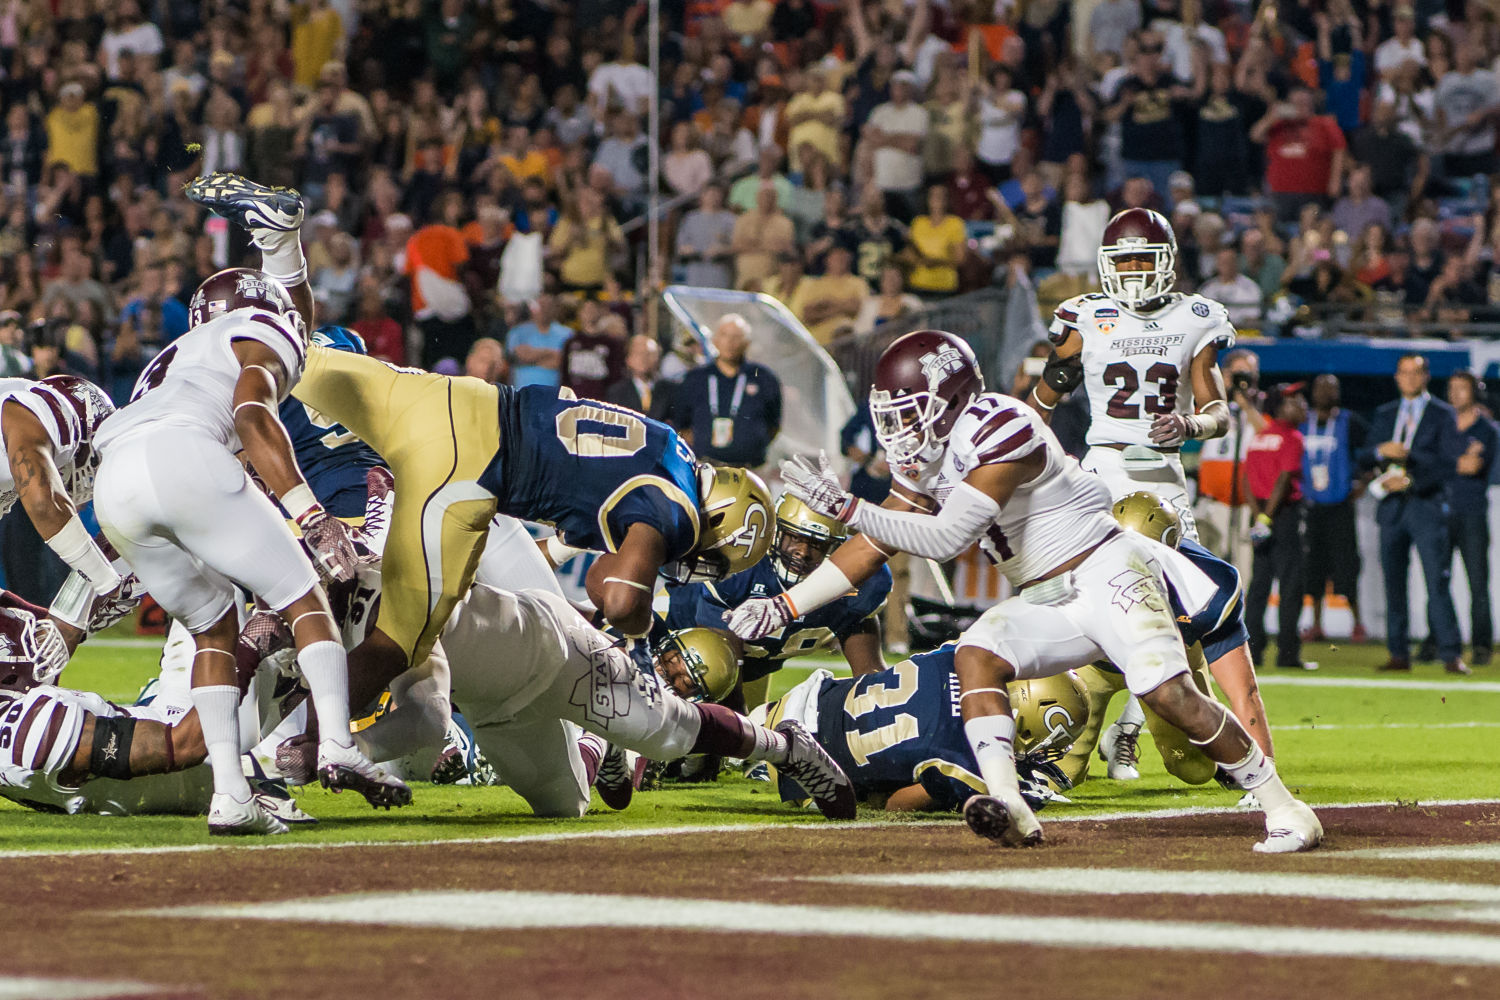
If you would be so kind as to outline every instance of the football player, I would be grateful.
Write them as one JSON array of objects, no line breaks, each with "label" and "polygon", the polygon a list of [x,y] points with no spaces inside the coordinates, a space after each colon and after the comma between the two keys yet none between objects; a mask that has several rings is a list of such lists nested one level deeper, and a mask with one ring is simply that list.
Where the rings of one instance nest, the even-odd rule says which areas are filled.
[{"label": "football player", "polygon": [[[1224,306],[1198,295],[1174,293],[1177,245],[1171,224],[1157,212],[1134,207],[1116,214],[1106,226],[1097,257],[1103,293],[1090,293],[1067,300],[1057,307],[1049,332],[1055,350],[1029,400],[1046,421],[1061,398],[1082,383],[1092,415],[1082,467],[1102,477],[1114,500],[1141,489],[1157,494],[1176,508],[1187,540],[1198,541],[1179,450],[1185,440],[1221,438],[1230,428],[1230,413],[1217,353],[1234,345],[1235,332]],[[1128,757],[1129,742],[1144,720],[1141,708],[1132,695],[1118,721],[1105,733],[1111,778],[1129,779],[1134,768],[1113,751],[1117,741]]]},{"label": "football player", "polygon": [[[1234,567],[1183,536],[1176,509],[1154,494],[1142,491],[1117,500],[1111,511],[1120,525],[1178,549],[1217,585],[1216,595],[1196,616],[1185,613],[1175,592],[1169,586],[1169,598],[1193,668],[1193,680],[1205,695],[1213,697],[1209,676],[1217,683],[1233,713],[1269,759],[1275,759],[1271,733],[1248,650],[1248,634],[1243,618],[1240,577]],[[1110,699],[1126,685],[1119,671],[1106,663],[1081,668],[1078,672],[1089,692],[1088,724],[1059,766],[1074,785],[1086,779],[1090,754],[1099,742],[1103,716]],[[1215,764],[1155,712],[1148,710],[1144,721],[1168,772],[1188,784],[1204,784],[1215,775]],[[1134,768],[1137,734],[1131,731],[1125,759]]]},{"label": "football player", "polygon": [[1234,716],[1195,687],[1167,595],[1169,580],[1187,614],[1198,615],[1217,592],[1211,581],[1178,552],[1118,525],[1109,515],[1109,491],[1064,453],[1036,412],[1018,399],[985,392],[977,361],[967,343],[951,334],[923,330],[897,339],[878,360],[869,402],[878,435],[895,471],[892,496],[880,507],[847,494],[824,458],[817,465],[802,457],[781,466],[788,488],[814,509],[862,532],[787,593],[746,602],[728,618],[732,632],[755,638],[842,595],[869,576],[895,550],[947,561],[977,542],[1016,589],[1016,596],[987,611],[959,640],[955,658],[965,730],[989,794],[971,796],[963,812],[974,832],[1014,847],[1041,843],[1041,826],[1019,792],[1013,745],[1016,731],[1005,683],[1053,675],[1105,658],[1119,666],[1131,690],[1182,731],[1243,788],[1255,791],[1266,811],[1267,836],[1254,849],[1277,853],[1310,849],[1321,841],[1321,827],[1313,811],[1291,795],[1260,748]]},{"label": "football player", "polygon": [[[849,535],[847,526],[813,511],[789,492],[777,502],[775,536],[769,555],[749,569],[720,581],[669,586],[665,629],[676,630],[699,627],[723,630],[726,613],[750,598],[776,594],[808,577]],[[856,676],[885,669],[879,619],[892,584],[889,569],[882,567],[855,590],[765,636],[742,643],[742,680],[748,688],[780,668],[786,660],[832,648],[836,642]],[[749,693],[745,703],[752,708],[764,699]]]},{"label": "football player", "polygon": [[[347,428],[386,459],[399,485],[384,557],[384,595],[375,632],[351,654],[351,693],[356,703],[368,703],[400,672],[423,662],[455,605],[467,592],[494,514],[555,524],[560,536],[550,549],[557,565],[582,548],[604,551],[589,572],[591,597],[609,622],[631,637],[645,637],[651,624],[650,602],[659,571],[684,578],[719,578],[755,564],[769,546],[770,498],[762,483],[747,470],[703,467],[671,428],[632,411],[536,385],[517,390],[467,378],[451,378],[313,346],[295,397]],[[187,196],[248,229],[268,273],[283,280],[306,315],[313,309],[300,242],[300,197],[287,190],[258,185],[230,173],[194,180]]]},{"label": "football player", "polygon": [[101,388],[75,375],[56,375],[37,381],[19,378],[0,379],[0,518],[9,513],[18,500],[43,540],[72,570],[57,617],[80,629],[89,622],[89,604],[131,598],[135,584],[89,534],[77,511],[92,499],[99,454],[93,438],[99,426],[115,409]]},{"label": "football player", "polygon": [[[887,811],[955,811],[972,795],[987,791],[960,718],[960,689],[953,667],[956,645],[949,643],[879,672],[840,680],[820,669],[767,708],[766,720],[772,726],[787,718],[801,721],[849,776],[859,799],[880,802]],[[1082,683],[1072,672],[1007,685],[1016,714],[1016,747],[1018,770],[1044,772],[1067,787],[1047,764],[1061,757],[1086,725],[1088,703]],[[1029,780],[1023,795],[1037,807],[1053,796],[1041,783]]]},{"label": "football player", "polygon": [[[256,801],[242,771],[234,649],[239,633],[238,586],[280,613],[292,630],[301,668],[322,726],[317,772],[328,788],[356,788],[374,805],[406,805],[411,794],[403,783],[381,772],[351,743],[345,653],[316,569],[272,503],[252,483],[236,455],[240,450],[295,521],[321,569],[333,580],[351,579],[361,561],[350,529],[320,506],[299,469],[277,410],[301,376],[309,344],[303,317],[281,281],[260,271],[235,268],[210,276],[195,292],[189,304],[190,331],[169,345],[145,368],[128,403],[102,424],[94,439],[101,454],[94,507],[103,531],[167,615],[179,620],[195,640],[192,699],[204,732],[215,788],[208,821],[211,834],[284,833],[287,828]],[[301,198],[283,200],[277,210],[301,217]]]},{"label": "football player", "polygon": [[[691,754],[712,754],[773,763],[805,788],[828,818],[851,819],[856,812],[853,789],[844,773],[797,721],[787,721],[770,730],[720,705],[680,697],[672,688],[685,672],[696,672],[710,695],[724,682],[727,642],[703,631],[662,651],[667,684],[649,670],[643,671],[615,639],[590,625],[566,600],[546,591],[505,592],[476,583],[458,607],[428,663],[435,674],[449,676],[454,701],[462,704],[478,745],[505,783],[522,795],[539,815],[578,816],[588,807],[591,779],[572,728],[578,726],[618,747],[664,762]],[[361,738],[386,742],[384,716],[360,734]],[[601,764],[599,780],[617,783],[628,776],[607,776]],[[496,650],[503,650],[505,670],[496,670]],[[709,649],[709,669],[699,649]]]}]

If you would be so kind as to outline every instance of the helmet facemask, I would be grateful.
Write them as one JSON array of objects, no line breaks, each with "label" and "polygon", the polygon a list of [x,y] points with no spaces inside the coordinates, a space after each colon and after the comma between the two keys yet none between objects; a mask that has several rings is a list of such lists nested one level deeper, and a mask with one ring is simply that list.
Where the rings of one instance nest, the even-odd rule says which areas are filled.
[{"label": "helmet facemask", "polygon": [[[1098,265],[1103,291],[1114,301],[1128,309],[1138,309],[1167,295],[1175,285],[1175,247],[1164,243],[1149,243],[1139,237],[1126,237],[1113,245],[1101,246],[1098,253]],[[1150,269],[1134,270],[1120,270],[1117,265],[1125,259],[1149,258]]]},{"label": "helmet facemask", "polygon": [[939,460],[951,430],[951,424],[940,432],[939,425],[948,406],[947,401],[933,392],[916,392],[895,399],[886,390],[874,389],[870,395],[870,410],[876,436],[884,450],[891,465],[900,467],[923,466]]},{"label": "helmet facemask", "polygon": [[815,570],[842,543],[843,539],[796,529],[779,521],[771,552],[772,565],[778,577],[786,587],[800,582]]}]

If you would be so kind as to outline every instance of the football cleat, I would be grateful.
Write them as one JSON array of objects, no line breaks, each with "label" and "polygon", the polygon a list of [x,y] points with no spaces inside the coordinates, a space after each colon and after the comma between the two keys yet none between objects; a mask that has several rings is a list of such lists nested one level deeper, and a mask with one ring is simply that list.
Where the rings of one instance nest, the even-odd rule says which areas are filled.
[{"label": "football cleat", "polygon": [[268,230],[276,233],[297,232],[303,224],[304,208],[301,194],[292,188],[261,185],[234,173],[216,172],[192,181],[184,188],[187,198],[207,208],[216,214],[251,232],[254,239],[255,230]]},{"label": "football cleat", "polygon": [[641,755],[623,749],[613,744],[609,744],[597,771],[594,786],[603,802],[610,808],[617,811],[627,808],[644,775],[647,762]]},{"label": "football cleat", "polygon": [[478,747],[472,730],[462,715],[454,710],[446,728],[444,742],[431,773],[431,783],[442,785],[460,785],[485,786],[497,784],[498,780],[495,770],[484,757]]},{"label": "football cleat", "polygon": [[257,797],[253,796],[247,801],[239,802],[227,794],[216,793],[212,796],[208,818],[209,833],[213,836],[266,835],[284,834],[288,832],[287,825],[262,806]]},{"label": "football cleat", "polygon": [[1024,801],[1008,803],[998,797],[990,795],[973,795],[964,803],[963,819],[974,834],[1009,847],[1027,847],[1039,845],[1043,839],[1042,829],[1034,814]]},{"label": "football cleat", "polygon": [[1108,763],[1107,775],[1110,779],[1125,781],[1137,780],[1140,776],[1136,766],[1138,762],[1138,738],[1141,726],[1115,723],[1107,727],[1101,736],[1098,747],[1099,756]]},{"label": "football cleat", "polygon": [[1270,854],[1293,853],[1311,850],[1319,846],[1323,838],[1323,827],[1311,808],[1301,801],[1294,800],[1291,806],[1273,815],[1266,816],[1267,835],[1264,840],[1254,845],[1253,850],[1257,853]]},{"label": "football cleat", "polygon": [[410,789],[400,779],[382,771],[353,745],[341,746],[326,738],[319,744],[317,772],[321,786],[337,793],[346,790],[358,791],[375,808],[389,808],[409,805],[412,799]]},{"label": "football cleat", "polygon": [[303,811],[295,800],[280,782],[267,782],[260,785],[253,794],[261,808],[288,826],[309,826],[317,824],[318,819]]},{"label": "football cleat", "polygon": [[305,734],[299,734],[282,742],[275,751],[275,767],[289,786],[301,786],[310,784],[317,779],[318,748],[316,742]]},{"label": "football cleat", "polygon": [[777,765],[779,772],[798,784],[813,800],[826,819],[849,820],[855,818],[857,802],[852,784],[840,767],[820,744],[797,721],[788,719],[777,725],[774,729],[788,740],[789,748],[786,760]]}]

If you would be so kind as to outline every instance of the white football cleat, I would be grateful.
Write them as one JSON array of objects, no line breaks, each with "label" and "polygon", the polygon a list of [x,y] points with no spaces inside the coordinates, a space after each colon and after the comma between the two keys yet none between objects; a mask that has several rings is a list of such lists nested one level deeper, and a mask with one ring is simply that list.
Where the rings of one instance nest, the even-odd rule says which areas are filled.
[{"label": "white football cleat", "polygon": [[1319,846],[1323,838],[1323,827],[1311,808],[1301,801],[1294,800],[1291,806],[1273,815],[1266,816],[1267,834],[1266,839],[1254,845],[1253,850],[1257,853],[1270,854],[1293,853],[1311,850]]},{"label": "white football cleat", "polygon": [[238,801],[228,794],[216,793],[212,795],[207,825],[211,836],[260,835],[274,835],[288,833],[287,825],[264,808],[255,796],[244,802]]},{"label": "white football cleat", "polygon": [[1137,768],[1139,725],[1114,723],[1107,727],[1101,735],[1098,747],[1099,756],[1107,762],[1107,777],[1113,780],[1128,781],[1137,780],[1140,776]]},{"label": "white football cleat", "polygon": [[1009,847],[1027,847],[1039,845],[1043,839],[1042,828],[1034,813],[1018,794],[1010,803],[997,796],[975,794],[966,801],[963,808],[963,818],[971,830],[977,835]]},{"label": "white football cleat", "polygon": [[360,792],[374,808],[387,808],[409,805],[412,798],[410,789],[399,778],[380,769],[353,745],[341,746],[325,738],[319,745],[317,773],[322,786],[335,792],[351,789]]},{"label": "white football cleat", "polygon": [[1246,792],[1236,804],[1235,808],[1243,810],[1262,810],[1261,804],[1253,792]]}]

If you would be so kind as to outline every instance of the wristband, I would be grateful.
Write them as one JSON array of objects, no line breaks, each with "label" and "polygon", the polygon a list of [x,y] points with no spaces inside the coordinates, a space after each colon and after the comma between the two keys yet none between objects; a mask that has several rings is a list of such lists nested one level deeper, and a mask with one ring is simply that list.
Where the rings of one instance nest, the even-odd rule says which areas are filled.
[{"label": "wristband", "polygon": [[75,512],[61,530],[46,540],[46,544],[70,567],[87,580],[96,595],[104,595],[119,587],[121,578],[88,533],[81,520]]},{"label": "wristband", "polygon": [[309,487],[304,481],[286,491],[279,499],[283,507],[292,518],[300,525],[306,516],[321,509],[315,496]]},{"label": "wristband", "polygon": [[75,571],[70,573],[54,598],[48,614],[53,617],[82,631],[86,632],[95,594],[91,586],[81,574]]},{"label": "wristband", "polygon": [[1055,405],[1049,405],[1042,401],[1036,391],[1034,386],[1031,392],[1032,401],[1040,408],[1049,412],[1055,410]]}]

